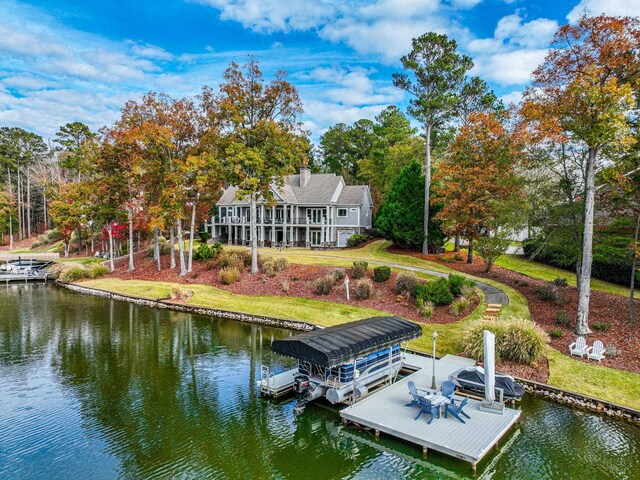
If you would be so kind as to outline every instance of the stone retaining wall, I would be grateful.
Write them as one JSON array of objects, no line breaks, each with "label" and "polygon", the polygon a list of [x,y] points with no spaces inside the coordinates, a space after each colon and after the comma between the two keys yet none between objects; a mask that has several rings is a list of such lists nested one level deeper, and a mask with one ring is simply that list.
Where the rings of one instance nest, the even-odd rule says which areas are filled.
[{"label": "stone retaining wall", "polygon": [[56,284],[73,291],[92,295],[99,296],[146,306],[168,309],[206,316],[217,317],[272,327],[301,331],[308,331],[317,327],[313,325],[305,322],[281,319],[272,317],[254,315],[224,310],[179,304],[169,301],[169,299],[146,299],[128,295],[115,293],[109,291],[68,283],[57,281]]},{"label": "stone retaining wall", "polygon": [[640,411],[627,407],[595,398],[568,391],[536,382],[520,378],[515,378],[518,382],[523,384],[527,393],[534,395],[541,396],[550,400],[576,408],[584,409],[609,416],[623,419],[640,426]]}]

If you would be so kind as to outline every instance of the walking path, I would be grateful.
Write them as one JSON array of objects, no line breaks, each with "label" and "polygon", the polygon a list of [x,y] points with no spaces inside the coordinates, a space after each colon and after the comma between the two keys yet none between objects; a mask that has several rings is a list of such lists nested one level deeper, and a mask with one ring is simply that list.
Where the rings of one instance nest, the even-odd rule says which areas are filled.
[{"label": "walking path", "polygon": [[[501,290],[491,285],[476,280],[476,285],[485,294],[485,303],[490,304],[499,304],[505,306],[509,304],[509,296]],[[448,273],[439,272],[423,268],[406,265],[375,260],[365,259],[368,263],[402,269],[439,277],[448,277]],[[332,258],[351,261],[362,261],[364,258],[360,258],[332,255],[318,255],[314,258]],[[313,256],[313,250],[311,253],[299,254],[286,252],[286,256]]]}]

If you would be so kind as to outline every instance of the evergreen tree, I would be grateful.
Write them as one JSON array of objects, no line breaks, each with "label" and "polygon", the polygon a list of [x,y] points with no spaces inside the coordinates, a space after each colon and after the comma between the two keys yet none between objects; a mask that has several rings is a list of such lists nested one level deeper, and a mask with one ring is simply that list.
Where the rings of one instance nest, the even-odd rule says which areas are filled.
[{"label": "evergreen tree", "polygon": [[[411,249],[422,249],[424,238],[423,220],[424,216],[424,194],[425,176],[419,163],[415,161],[405,167],[393,181],[390,191],[380,208],[375,225],[378,232],[386,238],[403,247]],[[430,212],[429,237],[428,241],[430,248],[436,251],[442,247],[446,239],[440,227],[440,222],[433,219],[440,209],[440,205],[430,205]]]}]

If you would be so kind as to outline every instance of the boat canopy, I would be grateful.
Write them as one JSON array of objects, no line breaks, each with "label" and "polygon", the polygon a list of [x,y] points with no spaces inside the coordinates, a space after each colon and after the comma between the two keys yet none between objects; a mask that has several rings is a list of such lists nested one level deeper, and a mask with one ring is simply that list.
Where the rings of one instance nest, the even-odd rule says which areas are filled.
[{"label": "boat canopy", "polygon": [[395,316],[369,318],[327,328],[310,331],[273,342],[271,348],[275,353],[324,367],[331,367],[350,362],[362,356],[387,347],[422,336],[422,328],[417,324]]}]

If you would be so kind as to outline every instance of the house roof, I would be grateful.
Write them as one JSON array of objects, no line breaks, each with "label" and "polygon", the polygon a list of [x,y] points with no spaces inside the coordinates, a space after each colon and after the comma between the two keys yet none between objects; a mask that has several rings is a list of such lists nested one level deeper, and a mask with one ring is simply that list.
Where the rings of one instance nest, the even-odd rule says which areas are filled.
[{"label": "house roof", "polygon": [[[274,191],[285,203],[294,204],[327,205],[331,204],[344,205],[361,205],[368,190],[369,186],[345,186],[342,177],[332,174],[311,174],[308,183],[305,187],[300,187],[300,174],[295,174],[286,177],[283,186],[278,188],[274,187]],[[229,186],[224,192],[217,205],[248,205],[248,199],[240,200],[236,198],[237,187]],[[343,186],[336,202],[331,201],[336,191],[342,184]]]},{"label": "house roof", "polygon": [[278,354],[325,367],[331,367],[353,361],[362,356],[393,345],[416,338],[422,335],[422,328],[417,324],[395,316],[383,316],[364,319],[304,333],[287,338],[274,341],[271,346],[272,351]]}]

